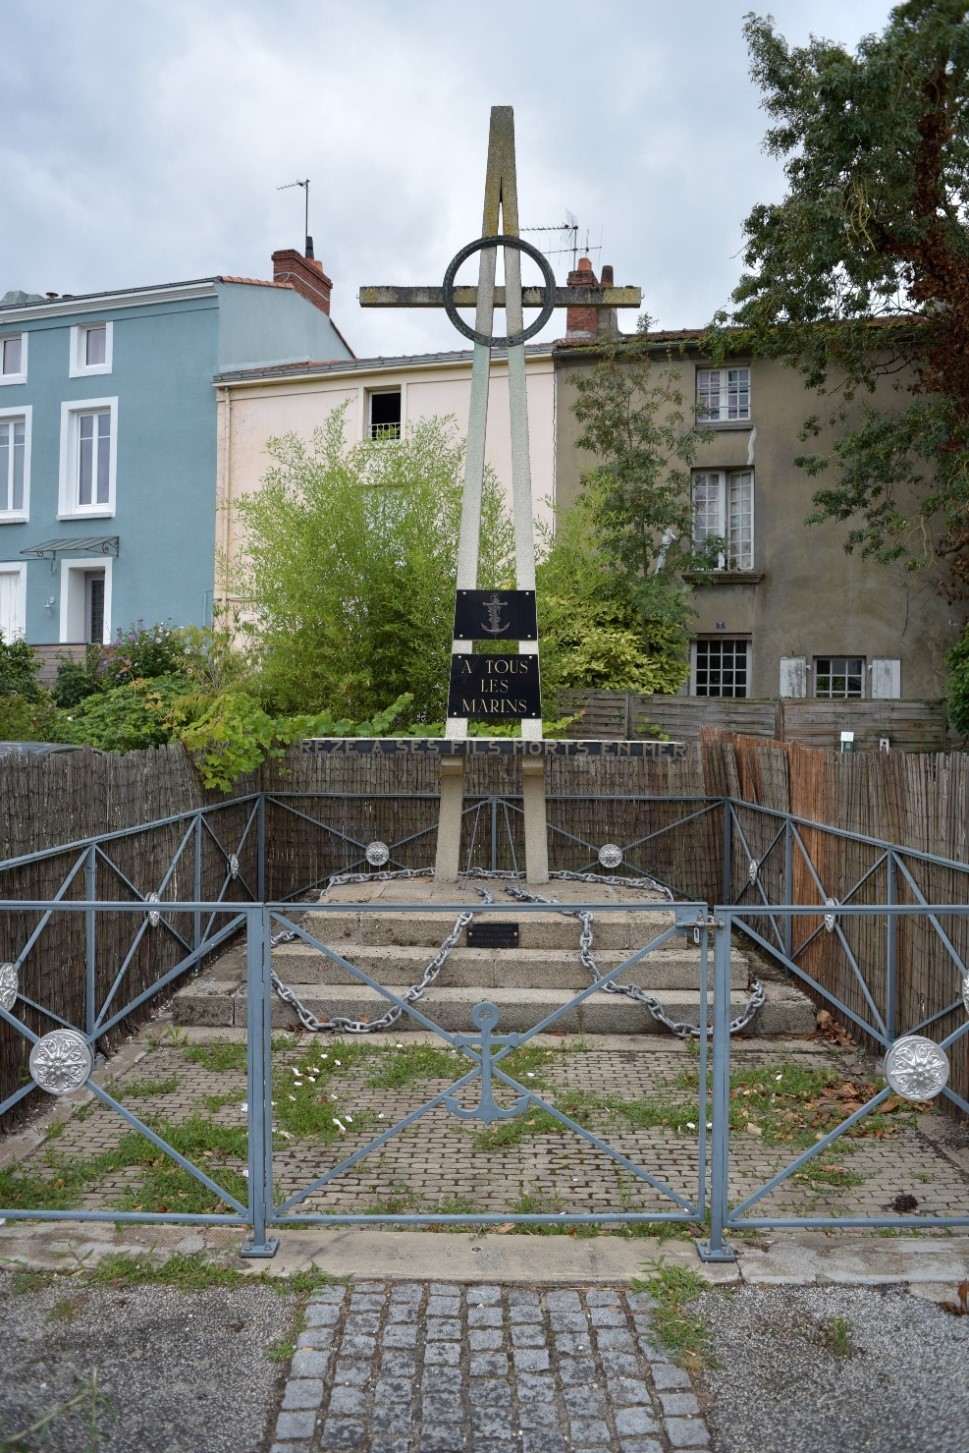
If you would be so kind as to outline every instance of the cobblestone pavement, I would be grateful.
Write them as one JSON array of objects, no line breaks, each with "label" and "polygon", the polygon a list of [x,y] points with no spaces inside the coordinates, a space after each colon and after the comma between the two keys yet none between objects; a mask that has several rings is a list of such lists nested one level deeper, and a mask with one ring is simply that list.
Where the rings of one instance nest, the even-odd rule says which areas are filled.
[{"label": "cobblestone pavement", "polygon": [[[299,1211],[320,1214],[657,1214],[678,1209],[663,1187],[690,1202],[697,1195],[699,1114],[696,1050],[675,1040],[650,1043],[617,1037],[568,1041],[547,1037],[535,1045],[520,1082],[566,1113],[577,1128],[568,1129],[535,1111],[511,1130],[463,1123],[438,1106],[299,1201]],[[400,1119],[423,1106],[463,1071],[458,1054],[432,1037],[411,1035],[404,1046],[280,1036],[273,1054],[274,1175],[279,1198],[301,1194]],[[940,1149],[932,1129],[946,1117],[897,1102],[892,1112],[865,1122],[758,1202],[757,1214],[776,1216],[885,1216],[898,1201],[925,1216],[964,1216],[969,1184],[965,1168]],[[749,1042],[734,1047],[735,1127],[730,1146],[730,1195],[736,1204],[793,1161],[810,1140],[803,1125],[832,1127],[858,1105],[852,1098],[874,1073],[856,1052],[813,1041]],[[183,1043],[144,1035],[96,1075],[127,1108],[170,1139],[181,1126],[185,1150],[221,1184],[239,1195],[245,1164],[246,1087],[244,1043],[209,1035]],[[78,1191],[77,1208],[156,1209],[144,1196],[145,1158],[110,1154],[133,1143],[130,1125],[91,1097],[80,1096],[56,1107],[56,1132],[30,1160],[31,1170],[53,1181],[66,1165],[91,1167],[91,1177]],[[582,1126],[646,1173],[641,1179],[584,1138]],[[783,1113],[802,1117],[798,1140],[781,1135]],[[788,1084],[814,1085],[795,1099],[782,1093]],[[759,1101],[744,1100],[752,1076]],[[778,1088],[777,1107],[760,1092]],[[188,1209],[216,1210],[215,1200]]]},{"label": "cobblestone pavement", "polygon": [[709,1433],[688,1373],[668,1360],[651,1337],[650,1300],[645,1294],[610,1288],[568,1290],[443,1283],[360,1281],[351,1288],[327,1287],[312,1295],[276,1424],[271,1453],[333,1453],[342,1449],[371,1453],[658,1453],[710,1447]]}]

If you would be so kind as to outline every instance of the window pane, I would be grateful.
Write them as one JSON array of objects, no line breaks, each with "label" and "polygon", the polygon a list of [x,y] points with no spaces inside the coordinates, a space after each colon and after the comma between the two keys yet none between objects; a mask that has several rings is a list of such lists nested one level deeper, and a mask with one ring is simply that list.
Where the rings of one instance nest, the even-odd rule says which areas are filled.
[{"label": "window pane", "polygon": [[720,419],[720,370],[702,370],[697,370],[697,407],[698,417],[702,419]]},{"label": "window pane", "polygon": [[748,368],[741,368],[728,370],[728,384],[727,417],[731,419],[742,420],[750,417],[750,372]]},{"label": "window pane", "polygon": [[695,694],[700,696],[732,697],[747,697],[748,652],[748,642],[744,640],[699,639],[696,644]]},{"label": "window pane", "polygon": [[11,509],[16,510],[22,510],[24,505],[25,428],[23,420],[14,420],[13,425],[12,489]]},{"label": "window pane", "polygon": [[2,374],[19,374],[22,370],[21,366],[22,354],[22,339],[20,335],[13,337],[9,337],[2,340]]},{"label": "window pane", "polygon": [[110,418],[108,414],[100,414],[98,418],[97,482],[97,503],[106,505],[109,501],[110,437]]},{"label": "window pane", "polygon": [[87,366],[102,364],[106,361],[106,325],[99,325],[85,329],[85,362]]},{"label": "window pane", "polygon": [[727,536],[730,548],[729,561],[730,568],[740,570],[751,570],[753,566],[752,505],[753,495],[753,475],[749,472],[728,476],[728,515]]},{"label": "window pane", "polygon": [[864,658],[815,658],[815,695],[820,698],[835,699],[860,698],[864,696]]}]

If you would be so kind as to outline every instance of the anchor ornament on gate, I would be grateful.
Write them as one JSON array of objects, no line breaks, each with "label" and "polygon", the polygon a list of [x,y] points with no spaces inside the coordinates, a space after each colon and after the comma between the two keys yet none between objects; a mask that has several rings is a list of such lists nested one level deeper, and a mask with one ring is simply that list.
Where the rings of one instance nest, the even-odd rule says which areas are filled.
[{"label": "anchor ornament on gate", "polygon": [[524,1112],[529,1102],[529,1095],[521,1095],[510,1108],[504,1109],[497,1104],[492,1093],[492,1044],[501,1045],[518,1043],[518,1035],[492,1036],[492,1028],[497,1025],[500,1015],[498,1008],[490,1002],[482,1002],[471,1010],[471,1021],[480,1031],[480,1035],[457,1035],[452,1042],[458,1047],[480,1044],[481,1092],[478,1106],[468,1109],[462,1108],[454,1096],[446,1096],[444,1102],[447,1109],[458,1118],[466,1120],[479,1119],[489,1124],[497,1120],[513,1119]]}]

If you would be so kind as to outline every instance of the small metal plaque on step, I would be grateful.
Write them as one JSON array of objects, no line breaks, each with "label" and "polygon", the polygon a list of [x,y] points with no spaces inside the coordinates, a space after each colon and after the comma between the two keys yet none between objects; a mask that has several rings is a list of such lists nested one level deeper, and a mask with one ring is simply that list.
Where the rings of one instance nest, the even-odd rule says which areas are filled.
[{"label": "small metal plaque on step", "polygon": [[519,923],[492,920],[487,922],[470,925],[467,930],[467,948],[513,948],[519,945]]}]

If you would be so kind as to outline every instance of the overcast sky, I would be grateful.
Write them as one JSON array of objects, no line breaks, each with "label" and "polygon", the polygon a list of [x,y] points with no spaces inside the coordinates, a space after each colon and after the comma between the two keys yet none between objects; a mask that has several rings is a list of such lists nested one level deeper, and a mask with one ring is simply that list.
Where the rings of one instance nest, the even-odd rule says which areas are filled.
[{"label": "overcast sky", "polygon": [[[750,77],[742,30],[745,0],[278,0],[0,0],[0,154],[4,179],[0,247],[0,290],[83,293],[215,275],[271,276],[271,251],[303,244],[304,192],[283,183],[310,178],[310,227],[318,257],[334,283],[332,315],[359,357],[467,346],[439,314],[361,311],[355,297],[361,284],[439,282],[452,255],[480,232],[489,111],[495,103],[515,107],[521,226],[555,227],[573,214],[596,267],[612,262],[617,282],[642,286],[646,311],[664,328],[701,325],[726,301],[739,275],[742,220],[754,203],[783,195],[781,166],[761,152],[766,120]],[[803,44],[811,32],[855,46],[861,34],[883,30],[891,6],[877,0],[775,0],[769,8],[790,44]],[[550,251],[565,246],[557,232],[523,234]],[[563,283],[572,254],[550,257]],[[561,315],[544,336],[564,332]]]}]

